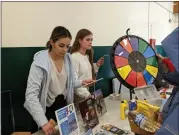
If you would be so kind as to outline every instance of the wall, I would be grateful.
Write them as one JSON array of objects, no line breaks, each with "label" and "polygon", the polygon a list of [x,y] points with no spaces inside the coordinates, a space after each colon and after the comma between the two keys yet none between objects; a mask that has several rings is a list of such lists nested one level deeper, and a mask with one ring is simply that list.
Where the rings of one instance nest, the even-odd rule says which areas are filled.
[{"label": "wall", "polygon": [[[90,29],[94,34],[94,46],[108,46],[112,45],[115,41],[117,39],[125,34],[127,28],[131,28],[131,34],[137,35],[142,37],[148,41],[148,37],[151,33],[148,28],[148,10],[149,2],[2,2],[2,47],[27,47],[44,46],[48,40],[52,30],[55,26],[60,25],[66,26],[71,32],[74,40],[75,35],[79,29],[84,28]],[[160,44],[161,40],[170,32],[176,27],[178,23],[168,23],[169,16],[168,12],[153,2],[150,2],[150,25],[152,24],[153,29],[152,34],[157,40],[157,44]],[[172,11],[172,2],[159,2],[164,6]]]}]

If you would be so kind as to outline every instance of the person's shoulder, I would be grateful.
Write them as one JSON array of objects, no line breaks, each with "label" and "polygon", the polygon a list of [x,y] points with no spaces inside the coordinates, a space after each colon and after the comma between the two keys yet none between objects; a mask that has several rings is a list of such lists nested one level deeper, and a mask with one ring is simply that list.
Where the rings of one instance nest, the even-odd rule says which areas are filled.
[{"label": "person's shoulder", "polygon": [[65,56],[71,60],[74,60],[72,61],[77,60],[78,60],[78,57],[76,55],[68,53],[67,52]]},{"label": "person's shoulder", "polygon": [[80,56],[79,52],[75,52],[71,54],[72,59],[78,60],[79,58],[80,60]]},{"label": "person's shoulder", "polygon": [[35,52],[34,59],[33,63],[38,66],[45,69],[45,70],[49,71],[50,67],[49,69],[50,60],[48,52],[48,50],[40,50],[42,51],[38,51],[36,54]]},{"label": "person's shoulder", "polygon": [[74,56],[80,56],[80,53],[79,52],[75,52],[70,55]]},{"label": "person's shoulder", "polygon": [[48,55],[48,50],[41,50],[37,52],[34,54],[34,60],[40,58],[41,59],[45,57],[43,56],[47,57]]}]

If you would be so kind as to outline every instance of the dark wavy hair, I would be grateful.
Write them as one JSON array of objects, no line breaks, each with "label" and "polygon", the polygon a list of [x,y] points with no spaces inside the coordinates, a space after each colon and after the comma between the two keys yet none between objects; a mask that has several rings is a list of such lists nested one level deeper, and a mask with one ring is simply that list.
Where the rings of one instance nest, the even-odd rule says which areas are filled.
[{"label": "dark wavy hair", "polygon": [[54,43],[61,38],[66,38],[67,37],[71,39],[72,39],[71,32],[70,34],[69,30],[62,26],[58,26],[54,28],[50,37],[49,42],[48,40],[46,44],[47,50],[48,48],[50,52],[52,48],[52,44],[51,46],[50,41],[51,39]]}]

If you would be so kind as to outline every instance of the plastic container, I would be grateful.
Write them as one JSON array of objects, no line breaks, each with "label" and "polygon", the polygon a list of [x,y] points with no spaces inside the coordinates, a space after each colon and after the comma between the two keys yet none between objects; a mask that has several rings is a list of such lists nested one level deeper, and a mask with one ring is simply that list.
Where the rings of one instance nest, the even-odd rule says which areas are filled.
[{"label": "plastic container", "polygon": [[155,132],[160,128],[160,124],[155,121],[153,121],[149,118],[145,116],[144,115],[139,113],[136,111],[129,111],[128,115],[130,115],[132,119],[135,123],[136,124],[142,129],[149,132]]},{"label": "plastic container", "polygon": [[145,86],[134,88],[135,94],[136,92],[137,97],[139,100],[143,100],[145,98],[148,102],[149,103],[156,106],[161,106],[162,104],[162,100],[160,96],[160,93],[157,91],[155,86],[153,85],[149,85]]},{"label": "plastic container", "polygon": [[127,106],[128,109],[128,104],[127,100],[124,100],[124,102]]},{"label": "plastic container", "polygon": [[144,99],[144,102],[147,103],[148,103],[147,99]]},{"label": "plastic container", "polygon": [[127,109],[127,105],[128,104],[124,103],[124,101],[121,101],[120,108],[120,118],[121,120],[125,120],[126,118],[126,113],[125,113]]},{"label": "plastic container", "polygon": [[137,100],[133,99],[129,102],[129,110],[131,111],[135,110],[137,105],[136,106],[136,101]]}]

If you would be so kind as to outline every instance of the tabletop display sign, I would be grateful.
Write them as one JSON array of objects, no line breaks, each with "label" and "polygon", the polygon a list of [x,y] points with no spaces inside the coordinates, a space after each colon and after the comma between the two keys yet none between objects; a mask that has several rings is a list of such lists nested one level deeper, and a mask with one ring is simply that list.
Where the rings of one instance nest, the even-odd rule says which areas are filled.
[{"label": "tabletop display sign", "polygon": [[73,103],[71,104],[70,104],[56,111],[55,112],[57,120],[59,130],[60,134],[61,135],[79,135],[80,133],[79,125],[78,122],[75,108]]}]

